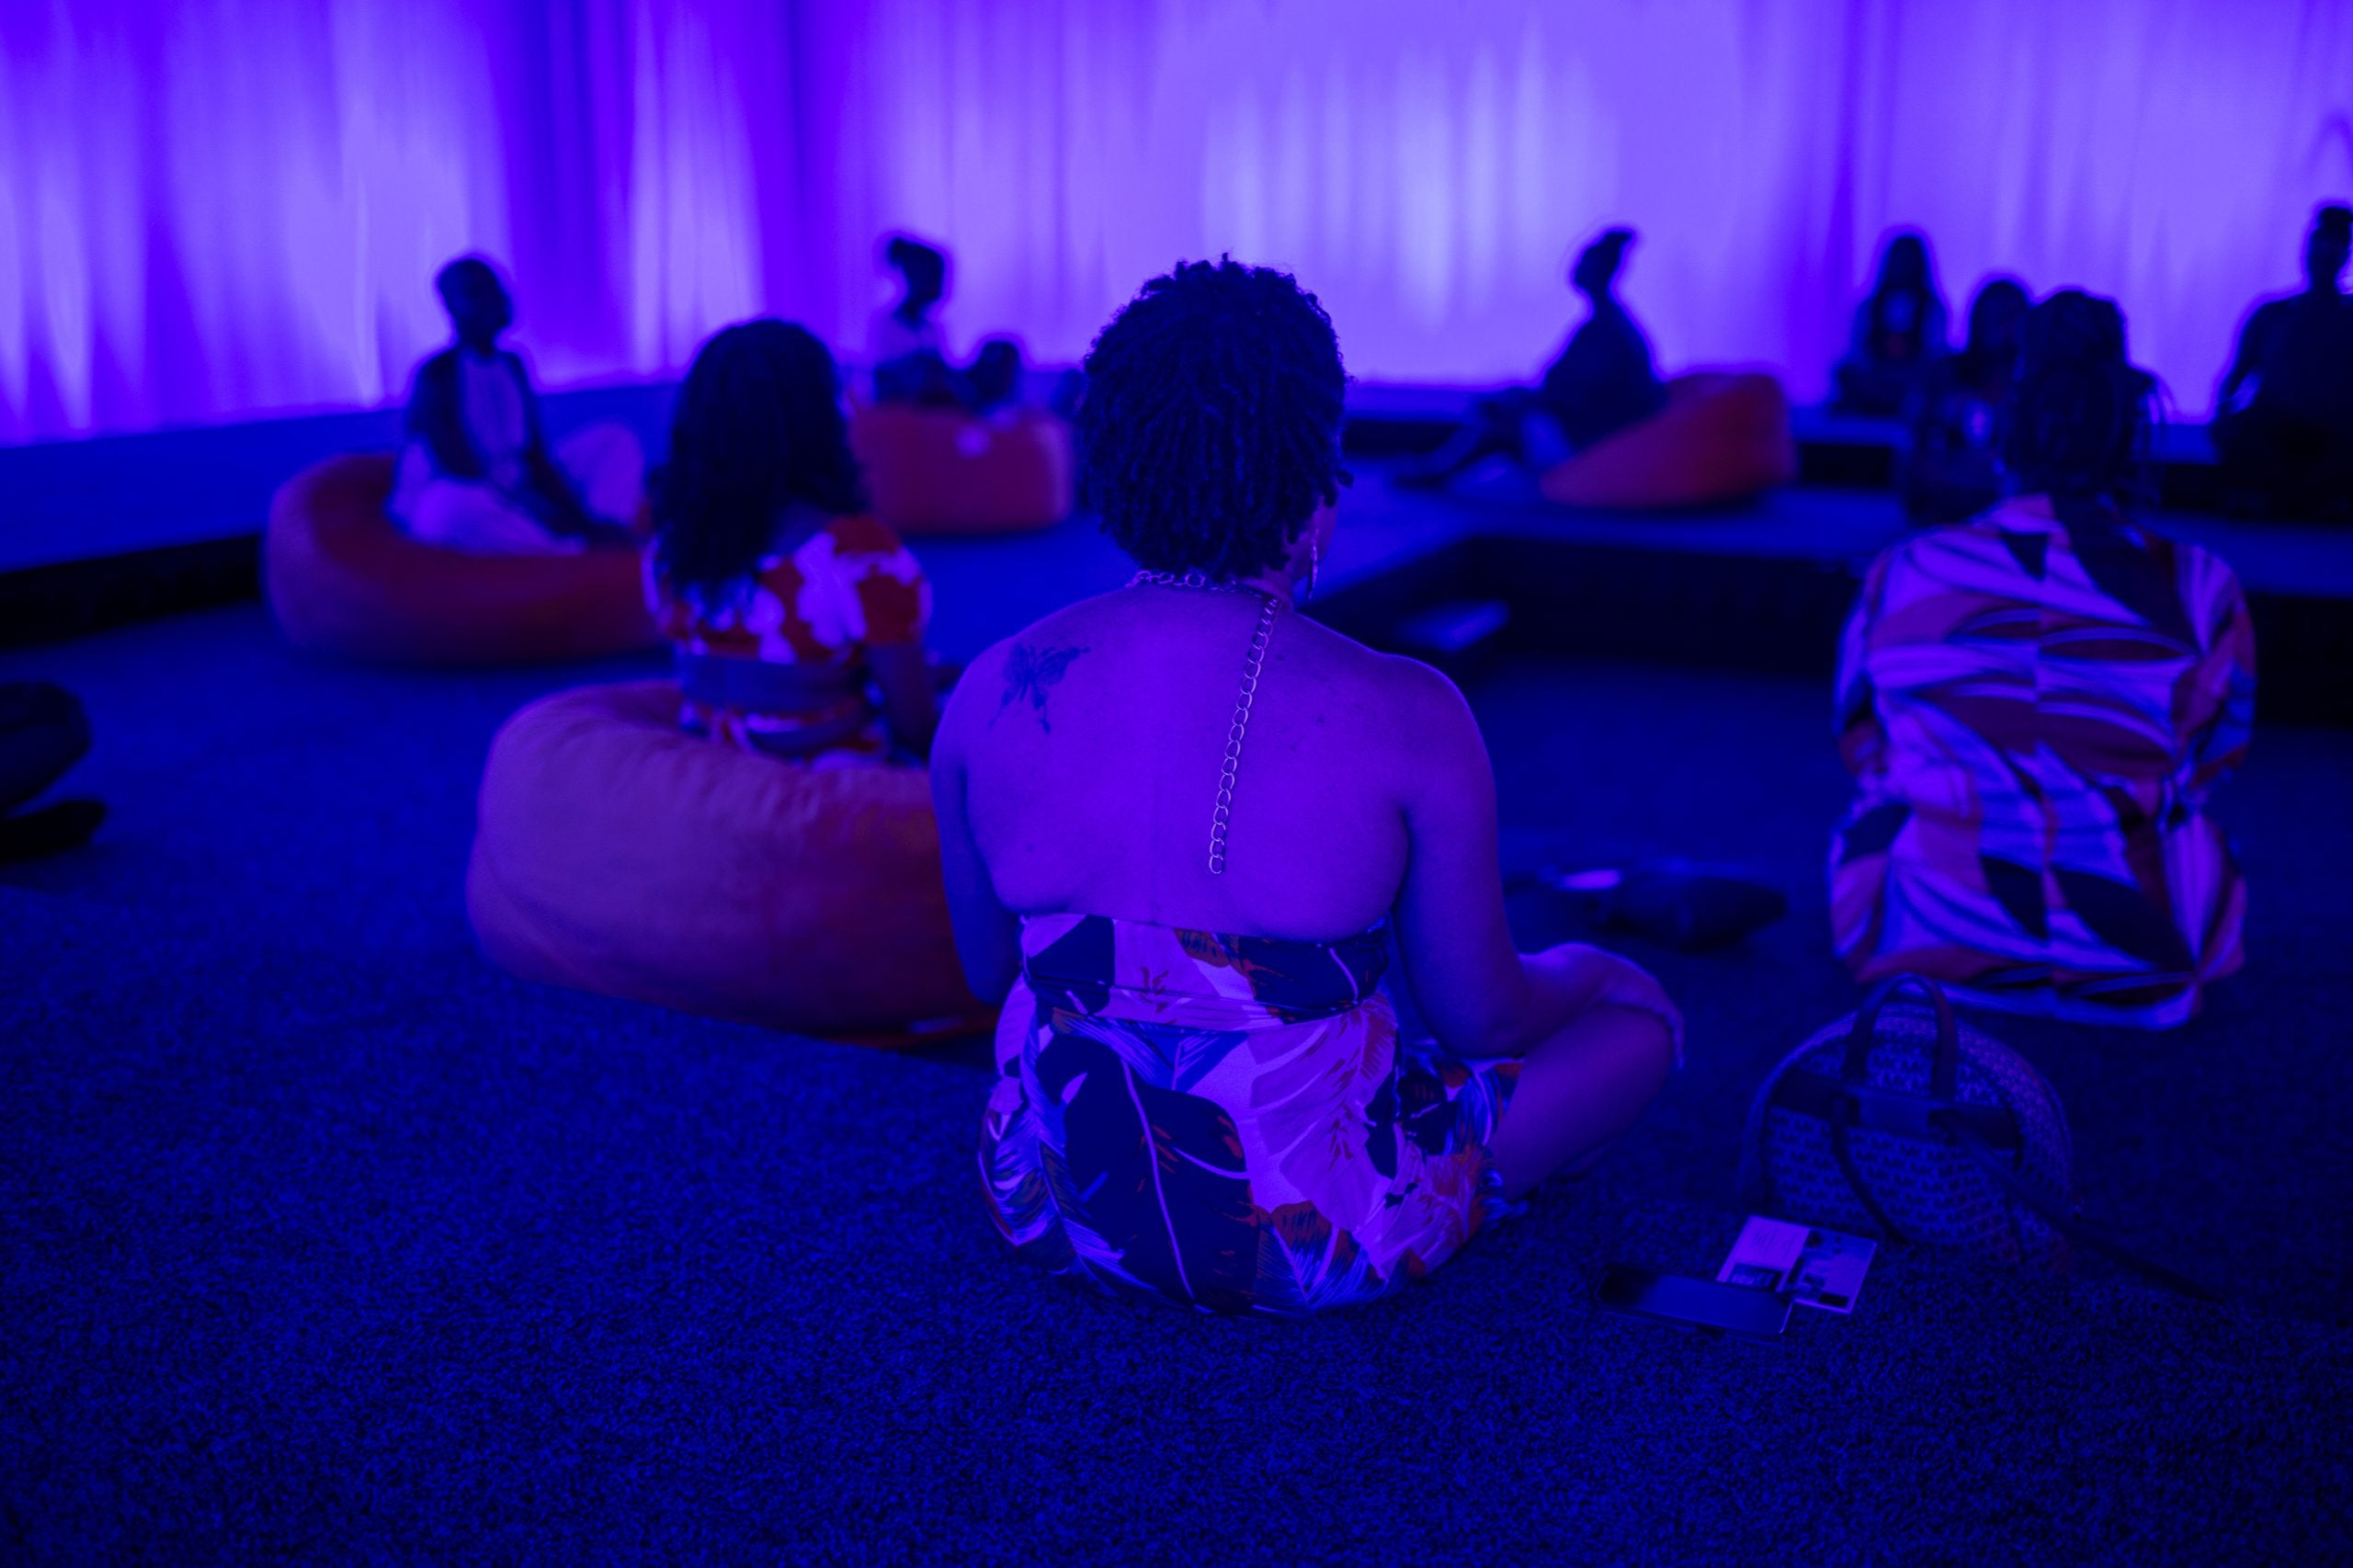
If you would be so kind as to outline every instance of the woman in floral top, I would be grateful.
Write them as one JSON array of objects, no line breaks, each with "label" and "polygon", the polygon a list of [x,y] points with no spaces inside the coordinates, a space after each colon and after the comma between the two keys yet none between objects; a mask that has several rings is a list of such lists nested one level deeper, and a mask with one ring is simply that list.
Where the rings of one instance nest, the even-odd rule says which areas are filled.
[{"label": "woman in floral top", "polygon": [[2150,381],[2125,359],[2122,317],[2111,302],[2067,290],[2030,312],[2005,452],[2016,496],[1977,519],[1924,534],[1888,551],[1872,565],[1845,639],[1839,682],[1842,752],[1860,788],[1833,842],[1831,878],[1836,947],[1862,982],[1905,971],[1932,974],[1983,1005],[2083,1021],[2168,1028],[2196,1013],[2204,985],[2240,968],[2245,892],[2223,834],[2205,811],[2209,788],[2245,756],[2252,722],[2256,666],[2251,623],[2232,570],[2207,551],[2160,538],[2131,522],[2114,499],[2134,453]]},{"label": "woman in floral top", "polygon": [[730,744],[823,766],[886,759],[895,750],[925,756],[937,721],[932,681],[922,642],[930,613],[930,588],[913,555],[889,528],[867,516],[856,462],[848,448],[835,363],[826,348],[805,330],[772,319],[727,327],[700,350],[680,392],[669,462],[655,483],[654,541],[647,559],[648,596],[662,631],[678,650],[685,726]]}]

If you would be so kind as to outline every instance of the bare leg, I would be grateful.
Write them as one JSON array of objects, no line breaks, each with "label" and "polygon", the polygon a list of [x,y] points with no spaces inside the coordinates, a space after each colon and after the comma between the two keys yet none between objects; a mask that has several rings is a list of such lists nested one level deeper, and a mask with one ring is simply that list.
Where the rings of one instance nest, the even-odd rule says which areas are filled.
[{"label": "bare leg", "polygon": [[487,484],[437,478],[409,499],[405,521],[408,533],[419,542],[479,555],[546,555],[570,553],[581,548],[578,542],[553,535],[521,506]]},{"label": "bare leg", "polygon": [[[614,424],[599,424],[576,431],[556,446],[552,455],[590,518],[621,526],[621,543],[638,522],[645,498],[645,460],[641,443],[629,428]],[[598,541],[610,542],[611,529]]]},{"label": "bare leg", "polygon": [[1649,1012],[1603,1005],[1587,1010],[1528,1052],[1511,1102],[1495,1131],[1491,1150],[1508,1195],[1518,1197],[1557,1170],[1581,1174],[1630,1128],[1662,1087],[1674,1064],[1675,1046],[1664,1021]]}]

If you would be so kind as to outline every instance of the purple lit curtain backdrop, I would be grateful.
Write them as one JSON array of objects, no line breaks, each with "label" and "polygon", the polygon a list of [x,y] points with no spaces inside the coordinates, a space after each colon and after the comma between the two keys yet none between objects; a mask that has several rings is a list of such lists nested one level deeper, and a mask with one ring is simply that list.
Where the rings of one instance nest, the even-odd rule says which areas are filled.
[{"label": "purple lit curtain backdrop", "polygon": [[0,441],[394,401],[444,329],[428,281],[439,261],[479,249],[509,265],[522,306],[517,335],[549,386],[676,373],[717,325],[764,311],[804,320],[855,358],[882,291],[873,237],[901,228],[944,240],[959,257],[951,336],[1015,330],[1043,360],[1075,358],[1112,308],[1172,259],[1225,252],[1290,266],[1326,301],[1357,375],[1388,381],[1490,381],[1533,372],[1574,315],[1560,275],[1576,240],[1612,221],[1643,231],[1626,290],[1666,363],[1767,363],[1818,396],[1885,227],[1914,222],[1930,233],[1955,312],[1991,270],[2116,294],[2131,313],[2136,352],[2200,414],[2250,299],[2294,285],[2301,233],[2315,200],[2353,192],[2353,6],[2313,0],[2006,0],[1904,6],[1853,0],[1597,0],[1591,4],[1296,0],[842,0],[796,5],[723,0],[0,0]]}]

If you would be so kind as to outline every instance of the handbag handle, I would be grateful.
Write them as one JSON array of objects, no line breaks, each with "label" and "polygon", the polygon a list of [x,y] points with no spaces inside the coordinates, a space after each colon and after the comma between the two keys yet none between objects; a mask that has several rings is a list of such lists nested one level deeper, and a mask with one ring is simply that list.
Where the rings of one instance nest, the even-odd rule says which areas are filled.
[{"label": "handbag handle", "polygon": [[[1857,1011],[1847,1039],[1841,1072],[1844,1082],[1859,1085],[1867,1083],[1869,1061],[1881,1011],[1895,992],[1909,983],[1923,991],[1934,1010],[1938,1035],[1931,1059],[1931,1095],[1947,1102],[1957,1098],[1959,1045],[1958,1026],[1949,1000],[1941,987],[1927,976],[1907,971],[1881,981]],[[1851,1192],[1888,1242],[1904,1245],[1910,1239],[1893,1219],[1852,1156],[1849,1128],[1861,1119],[1860,1105],[1850,1096],[1829,1121],[1828,1141],[1835,1160]]]},{"label": "handbag handle", "polygon": [[1881,1233],[1883,1240],[1898,1245],[1909,1244],[1911,1239],[1896,1223],[1853,1158],[1849,1129],[1857,1110],[1851,1100],[1828,1122],[1827,1138],[1835,1161],[1850,1191]]},{"label": "handbag handle", "polygon": [[1971,1161],[2017,1201],[2040,1218],[2044,1223],[2074,1244],[2097,1253],[2149,1280],[2193,1300],[2218,1305],[2224,1299],[2208,1286],[2137,1254],[2107,1232],[2073,1212],[2068,1206],[2024,1177],[1996,1153],[1961,1119],[1942,1112],[1934,1119],[1951,1145],[1961,1150]]},{"label": "handbag handle", "polygon": [[1931,1061],[1930,1094],[1948,1102],[1957,1098],[1959,1051],[1958,1026],[1949,999],[1940,986],[1927,976],[1909,972],[1893,976],[1880,983],[1858,1010],[1848,1036],[1841,1075],[1851,1084],[1867,1082],[1870,1053],[1875,1042],[1877,1024],[1883,1007],[1898,989],[1911,983],[1924,992],[1935,1013],[1938,1036]]}]

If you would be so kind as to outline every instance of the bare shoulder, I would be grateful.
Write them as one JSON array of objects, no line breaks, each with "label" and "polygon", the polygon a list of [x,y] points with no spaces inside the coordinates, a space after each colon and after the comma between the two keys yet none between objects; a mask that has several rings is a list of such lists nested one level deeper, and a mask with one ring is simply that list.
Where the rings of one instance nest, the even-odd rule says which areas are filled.
[{"label": "bare shoulder", "polygon": [[950,697],[942,724],[940,743],[961,749],[975,726],[986,727],[996,716],[1018,705],[1045,713],[1054,687],[1059,686],[1074,664],[1091,651],[1089,601],[1057,611],[987,648],[967,665]]},{"label": "bare shoulder", "polygon": [[1415,776],[1444,775],[1461,766],[1485,767],[1484,746],[1468,702],[1453,682],[1432,666],[1406,656],[1380,653],[1324,628],[1318,653],[1330,660],[1336,680],[1350,689],[1367,722],[1367,739]]},{"label": "bare shoulder", "polygon": [[1407,656],[1381,653],[1317,623],[1319,656],[1330,661],[1334,673],[1381,706],[1385,719],[1438,722],[1469,714],[1467,702],[1452,681],[1429,665]]}]

